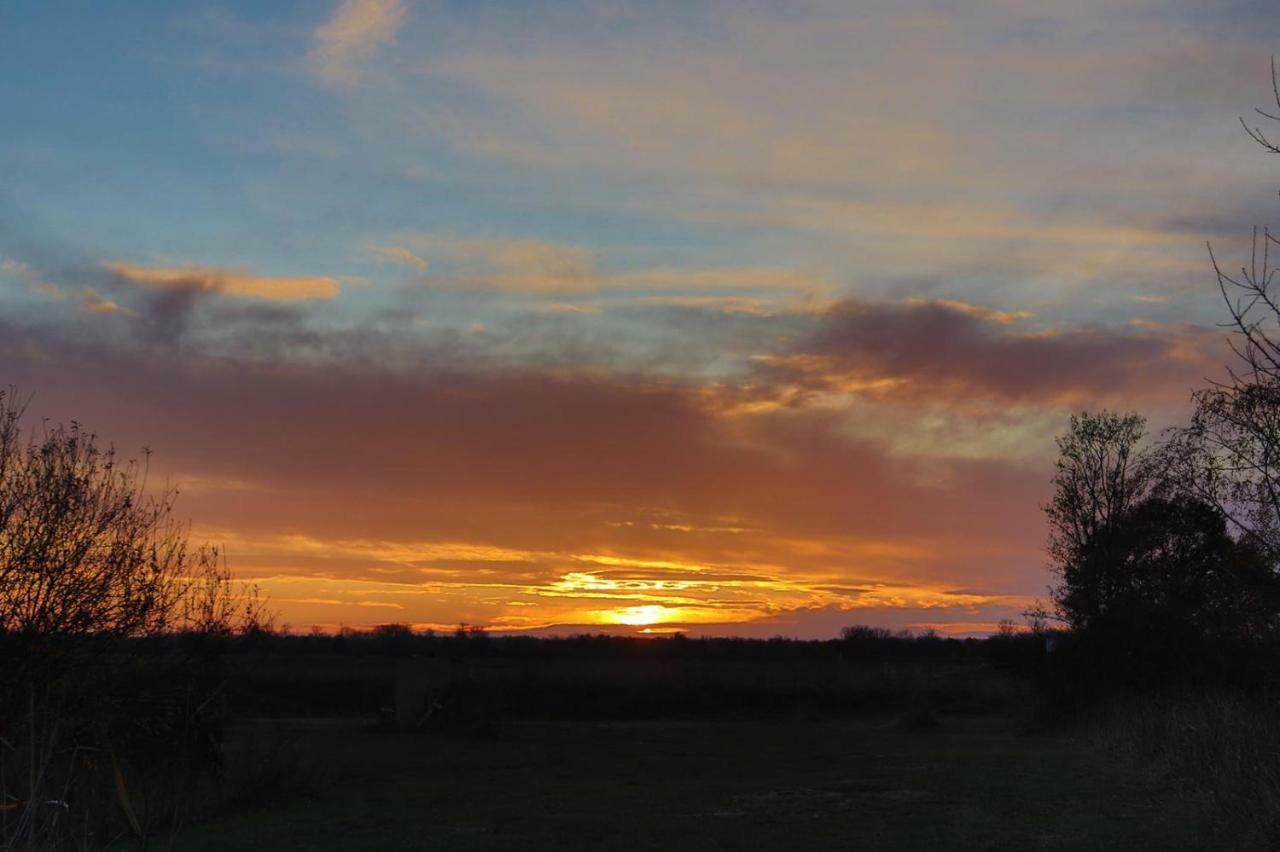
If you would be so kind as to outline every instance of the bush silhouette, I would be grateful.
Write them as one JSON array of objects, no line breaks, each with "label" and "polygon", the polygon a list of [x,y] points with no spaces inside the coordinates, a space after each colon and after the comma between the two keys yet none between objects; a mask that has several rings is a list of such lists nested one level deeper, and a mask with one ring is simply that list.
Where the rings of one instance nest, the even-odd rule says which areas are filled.
[{"label": "bush silhouette", "polygon": [[176,814],[196,777],[217,767],[220,733],[214,651],[226,635],[259,621],[256,597],[239,594],[217,550],[189,545],[185,527],[172,518],[174,491],[148,489],[145,464],[123,460],[78,424],[24,428],[23,407],[10,392],[0,392],[0,660],[0,727],[11,754],[0,765],[0,794],[6,806],[0,828],[0,846],[49,848],[71,835],[114,829],[145,836]]}]

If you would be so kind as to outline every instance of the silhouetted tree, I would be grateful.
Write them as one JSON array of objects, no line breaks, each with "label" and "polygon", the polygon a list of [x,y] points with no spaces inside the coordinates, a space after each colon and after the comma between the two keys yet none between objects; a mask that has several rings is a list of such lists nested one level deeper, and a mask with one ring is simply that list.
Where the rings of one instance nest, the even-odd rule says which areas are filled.
[{"label": "silhouetted tree", "polygon": [[893,639],[893,633],[889,629],[860,625],[851,625],[841,629],[840,634],[843,641],[850,644],[869,644],[887,641]]},{"label": "silhouetted tree", "polygon": [[1144,421],[1139,415],[1104,413],[1073,416],[1069,431],[1057,441],[1061,453],[1053,476],[1054,495],[1045,509],[1050,527],[1049,552],[1060,581],[1051,591],[1055,616],[1078,633],[1068,665],[1070,690],[1089,690],[1103,683],[1160,686],[1217,676],[1239,647],[1258,639],[1275,636],[1280,619],[1280,580],[1268,551],[1252,537],[1233,535],[1226,517],[1214,504],[1178,487],[1179,479],[1165,476],[1166,453],[1142,448]]},{"label": "silhouetted tree", "polygon": [[1076,561],[1066,566],[1055,599],[1061,613],[1077,629],[1101,633],[1118,645],[1130,648],[1150,643],[1205,639],[1249,639],[1273,635],[1280,615],[1280,582],[1264,552],[1247,539],[1238,540],[1230,535],[1225,518],[1213,506],[1189,494],[1143,499],[1096,531]]},{"label": "silhouetted tree", "polygon": [[[1272,247],[1280,243],[1269,230],[1254,228],[1251,260],[1236,273],[1229,273],[1219,262],[1210,245],[1210,255],[1221,295],[1228,309],[1234,359],[1225,381],[1214,382],[1194,394],[1195,409],[1189,425],[1172,433],[1165,452],[1165,463],[1181,488],[1214,505],[1238,533],[1247,536],[1276,559],[1280,559],[1280,337],[1280,302],[1273,286]],[[1260,127],[1242,121],[1247,133],[1267,151],[1280,154],[1280,149]],[[1280,84],[1273,59],[1272,80],[1276,103],[1280,110]],[[1280,121],[1280,115],[1257,109],[1258,116],[1270,121]]]},{"label": "silhouetted tree", "polygon": [[1048,550],[1053,571],[1064,577],[1084,560],[1096,546],[1098,534],[1150,491],[1155,481],[1155,468],[1148,453],[1140,447],[1145,431],[1145,419],[1136,413],[1121,414],[1103,410],[1097,413],[1082,413],[1071,417],[1068,431],[1057,439],[1059,455],[1052,479],[1053,495],[1044,509],[1049,525]]}]

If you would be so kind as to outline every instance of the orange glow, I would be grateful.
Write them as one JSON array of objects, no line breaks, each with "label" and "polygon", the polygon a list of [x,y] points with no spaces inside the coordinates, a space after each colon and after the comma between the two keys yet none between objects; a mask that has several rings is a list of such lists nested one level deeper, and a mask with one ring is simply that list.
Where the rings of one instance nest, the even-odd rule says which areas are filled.
[{"label": "orange glow", "polygon": [[[650,628],[650,632],[691,631],[739,632],[748,627],[759,633],[787,632],[791,625],[825,612],[834,626],[824,632],[832,636],[842,625],[865,622],[879,611],[910,611],[915,617],[901,626],[956,622],[954,630],[971,631],[1027,609],[1034,601],[1022,595],[985,594],[941,584],[895,580],[842,582],[841,565],[866,565],[890,572],[895,564],[912,565],[932,557],[933,547],[868,540],[821,541],[769,536],[736,528],[708,533],[715,541],[751,539],[759,561],[727,561],[700,550],[655,549],[641,545],[628,552],[582,554],[497,546],[463,541],[399,543],[286,535],[260,538],[209,535],[229,542],[242,578],[256,582],[280,614],[281,623],[299,627],[337,624],[357,628],[390,621],[442,629],[463,622],[498,631],[589,631],[594,627]],[[676,539],[688,535],[679,523],[646,524],[646,537]],[[340,570],[324,575],[324,564],[344,567],[356,560],[364,566],[357,577]]]}]

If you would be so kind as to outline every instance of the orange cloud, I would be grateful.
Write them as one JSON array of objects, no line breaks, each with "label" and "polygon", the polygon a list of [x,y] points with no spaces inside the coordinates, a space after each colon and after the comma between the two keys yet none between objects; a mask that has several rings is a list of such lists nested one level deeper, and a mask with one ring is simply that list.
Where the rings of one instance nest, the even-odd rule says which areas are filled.
[{"label": "orange cloud", "polygon": [[247,298],[284,302],[333,299],[339,292],[339,284],[335,278],[323,276],[265,276],[242,270],[196,265],[187,265],[175,267],[154,267],[118,261],[107,261],[101,266],[123,281],[152,289],[167,290],[188,289],[207,292],[214,292]]},{"label": "orange cloud", "polygon": [[82,309],[88,314],[111,314],[123,312],[120,305],[104,296],[91,287],[84,287],[70,291],[56,283],[42,279],[38,273],[28,265],[5,259],[0,259],[0,273],[6,273],[29,282],[29,292],[60,302],[66,302],[75,296]]},{"label": "orange cloud", "polygon": [[93,314],[108,314],[117,313],[122,310],[118,304],[102,296],[91,288],[85,290],[82,297],[82,305],[87,312]]}]

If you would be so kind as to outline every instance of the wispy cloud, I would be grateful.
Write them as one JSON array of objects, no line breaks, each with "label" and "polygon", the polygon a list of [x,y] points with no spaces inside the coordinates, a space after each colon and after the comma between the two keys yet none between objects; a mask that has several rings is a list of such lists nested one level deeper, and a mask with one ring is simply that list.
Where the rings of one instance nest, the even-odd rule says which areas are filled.
[{"label": "wispy cloud", "polygon": [[429,265],[428,261],[408,249],[397,246],[384,246],[370,243],[366,243],[361,247],[360,258],[373,262],[405,265],[414,268],[420,273],[426,272]]},{"label": "wispy cloud", "polygon": [[401,247],[389,250],[422,257],[424,268],[429,261],[438,270],[424,282],[451,289],[528,294],[570,294],[592,292],[599,287],[595,250],[585,247],[525,238],[472,237],[439,234],[420,234],[405,238],[409,249]]},{"label": "wispy cloud", "polygon": [[82,305],[87,312],[93,314],[114,314],[122,311],[121,305],[103,296],[91,288],[87,288],[83,293],[82,300]]},{"label": "wispy cloud", "polygon": [[30,293],[58,302],[67,303],[77,303],[86,314],[112,314],[125,312],[123,308],[116,302],[99,293],[95,288],[87,286],[71,288],[43,279],[31,266],[7,260],[0,260],[0,273],[7,273],[27,282]]},{"label": "wispy cloud", "polygon": [[15,260],[11,258],[0,257],[0,273],[9,276],[22,280],[29,280],[34,276],[34,272],[29,265]]},{"label": "wispy cloud", "polygon": [[394,42],[397,34],[408,18],[408,10],[404,0],[342,0],[328,21],[315,31],[313,44],[309,57],[313,69],[318,78],[327,85],[346,88],[356,86],[365,79],[365,65],[375,56],[379,49]]},{"label": "wispy cloud", "polygon": [[422,274],[421,283],[444,289],[530,295],[561,295],[603,293],[632,296],[635,303],[649,298],[655,293],[680,295],[652,296],[654,302],[697,304],[699,298],[733,299],[735,294],[754,294],[737,302],[737,310],[746,308],[751,297],[757,308],[765,302],[758,296],[763,290],[784,294],[793,305],[825,306],[833,285],[816,274],[778,267],[641,265],[605,271],[608,251],[586,245],[525,238],[474,236],[440,233],[399,234],[392,245],[364,244],[360,255],[370,260],[412,266]]}]

